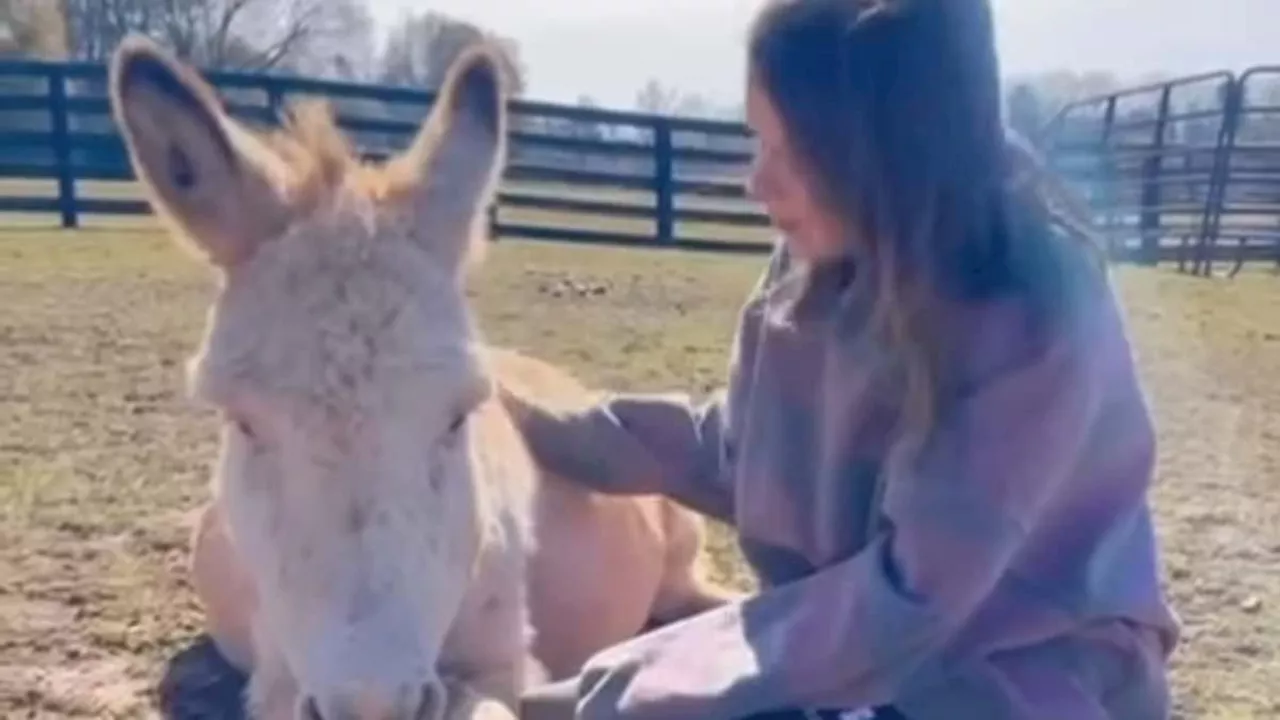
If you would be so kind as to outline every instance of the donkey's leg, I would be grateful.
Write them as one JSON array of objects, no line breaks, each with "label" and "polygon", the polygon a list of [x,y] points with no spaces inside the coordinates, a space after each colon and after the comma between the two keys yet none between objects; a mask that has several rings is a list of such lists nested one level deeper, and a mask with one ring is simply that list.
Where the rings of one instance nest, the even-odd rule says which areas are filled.
[{"label": "donkey's leg", "polygon": [[650,614],[648,629],[671,623],[715,608],[741,597],[741,593],[722,588],[704,579],[699,560],[705,541],[705,523],[702,517],[668,499],[663,505],[666,554],[663,572]]},{"label": "donkey's leg", "polygon": [[192,552],[189,569],[195,593],[204,609],[207,630],[219,652],[234,666],[247,674],[253,665],[253,644],[252,619],[257,606],[256,590],[231,540],[222,508],[215,502],[202,509],[192,535]]}]

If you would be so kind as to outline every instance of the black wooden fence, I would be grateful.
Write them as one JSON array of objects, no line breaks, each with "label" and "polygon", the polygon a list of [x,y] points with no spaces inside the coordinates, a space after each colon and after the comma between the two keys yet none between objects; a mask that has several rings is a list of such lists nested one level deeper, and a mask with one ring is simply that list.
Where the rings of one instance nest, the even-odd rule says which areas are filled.
[{"label": "black wooden fence", "polygon": [[[1262,67],[1237,75],[1223,71],[1127,90],[1070,104],[1054,117],[1037,140],[1053,168],[1086,197],[1117,261],[1171,262],[1205,275],[1219,262],[1232,263],[1232,273],[1247,261],[1280,262],[1280,68]],[[511,158],[492,217],[494,236],[748,252],[768,251],[768,219],[745,197],[741,173],[749,160],[748,133],[742,124],[522,102],[512,103]],[[0,213],[56,214],[65,227],[77,227],[85,216],[146,214],[149,210],[131,183],[133,177],[105,97],[105,69],[100,65],[3,60],[0,64]],[[418,90],[268,75],[212,72],[205,75],[218,88],[233,116],[261,125],[277,124],[289,100],[320,96],[334,105],[340,124],[369,157],[383,157],[407,144],[429,108],[433,95]]]},{"label": "black wooden fence", "polygon": [[[749,160],[747,131],[741,124],[515,101],[511,106],[510,161],[497,203],[491,212],[495,236],[749,252],[768,252],[768,219],[746,198],[741,177]],[[58,214],[64,227],[78,227],[85,216],[142,214],[150,211],[136,189],[121,139],[109,114],[104,66],[30,61],[0,61],[0,213]],[[292,99],[323,97],[335,108],[339,124],[368,158],[381,158],[408,145],[426,115],[434,96],[419,90],[267,75],[212,72],[205,75],[219,90],[231,115],[259,126],[275,125]]]}]

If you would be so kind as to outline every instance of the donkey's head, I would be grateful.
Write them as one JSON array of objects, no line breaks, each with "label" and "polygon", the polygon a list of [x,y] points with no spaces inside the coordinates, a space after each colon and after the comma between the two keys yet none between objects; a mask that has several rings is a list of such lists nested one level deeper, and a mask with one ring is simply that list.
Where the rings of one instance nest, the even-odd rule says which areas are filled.
[{"label": "donkey's head", "polygon": [[203,79],[146,41],[132,38],[121,46],[110,69],[111,102],[134,168],[159,215],[217,268],[220,282],[200,352],[190,367],[193,393],[220,409],[224,422],[217,484],[238,548],[259,590],[261,627],[279,649],[300,686],[300,714],[325,720],[430,717],[440,698],[434,663],[472,572],[482,529],[466,419],[491,390],[479,357],[461,280],[504,160],[506,122],[502,75],[496,50],[479,45],[457,60],[424,127],[409,150],[381,167],[364,166],[350,153],[326,113],[300,113],[279,137],[259,137],[230,120]]}]

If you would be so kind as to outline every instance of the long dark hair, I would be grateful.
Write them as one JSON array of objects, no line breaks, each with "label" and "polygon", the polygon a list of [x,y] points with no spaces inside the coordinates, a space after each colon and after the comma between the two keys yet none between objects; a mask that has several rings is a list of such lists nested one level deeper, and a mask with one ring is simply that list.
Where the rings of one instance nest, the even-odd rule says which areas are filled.
[{"label": "long dark hair", "polygon": [[903,423],[920,440],[936,414],[940,348],[930,309],[941,303],[1022,294],[1048,312],[1058,303],[1064,282],[1058,249],[1064,236],[1092,239],[1085,223],[1062,214],[1049,200],[1030,149],[1011,144],[1002,116],[1001,87],[991,11],[987,0],[775,0],[762,10],[750,31],[748,64],[752,82],[773,102],[818,201],[842,221],[860,272],[870,272],[876,295],[872,328],[904,359],[906,392]]}]

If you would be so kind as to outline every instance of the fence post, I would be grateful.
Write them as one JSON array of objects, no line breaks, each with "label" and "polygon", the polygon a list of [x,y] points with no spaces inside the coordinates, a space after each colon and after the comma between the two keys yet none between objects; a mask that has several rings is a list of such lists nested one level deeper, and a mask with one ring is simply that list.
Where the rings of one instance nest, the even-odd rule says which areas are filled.
[{"label": "fence post", "polygon": [[1162,203],[1162,193],[1161,180],[1164,156],[1164,143],[1171,101],[1172,85],[1166,85],[1162,91],[1154,133],[1152,148],[1152,155],[1143,161],[1141,200],[1142,204],[1140,225],[1141,247],[1139,262],[1145,265],[1154,265],[1158,263],[1162,236],[1162,215],[1160,210]]},{"label": "fence post", "polygon": [[[1098,150],[1101,190],[1099,199],[1103,218],[1101,225],[1105,237],[1108,257],[1117,257],[1115,230],[1117,194],[1116,184],[1118,175],[1109,147],[1116,113],[1117,98],[1114,94],[1107,98],[1102,125],[1098,140]],[[1125,254],[1122,247],[1120,257]]]},{"label": "fence post", "polygon": [[656,118],[654,126],[655,175],[657,240],[663,244],[669,244],[675,241],[675,194],[672,127],[666,118]]},{"label": "fence post", "polygon": [[284,120],[284,103],[283,92],[279,84],[272,79],[267,78],[265,86],[268,108],[274,122],[278,124],[282,124]]},{"label": "fence post", "polygon": [[62,227],[68,229],[78,228],[77,202],[75,191],[75,177],[72,159],[67,100],[67,88],[66,77],[63,67],[51,68],[48,79],[49,87],[51,132],[57,177],[58,201]]},{"label": "fence post", "polygon": [[1232,156],[1239,123],[1246,99],[1248,72],[1238,78],[1231,76],[1224,87],[1223,104],[1223,119],[1220,127],[1210,173],[1210,186],[1207,193],[1205,210],[1201,225],[1201,235],[1198,240],[1193,258],[1192,274],[1207,277],[1212,274],[1213,250],[1218,238],[1223,207],[1227,199],[1227,186],[1230,180]]}]

